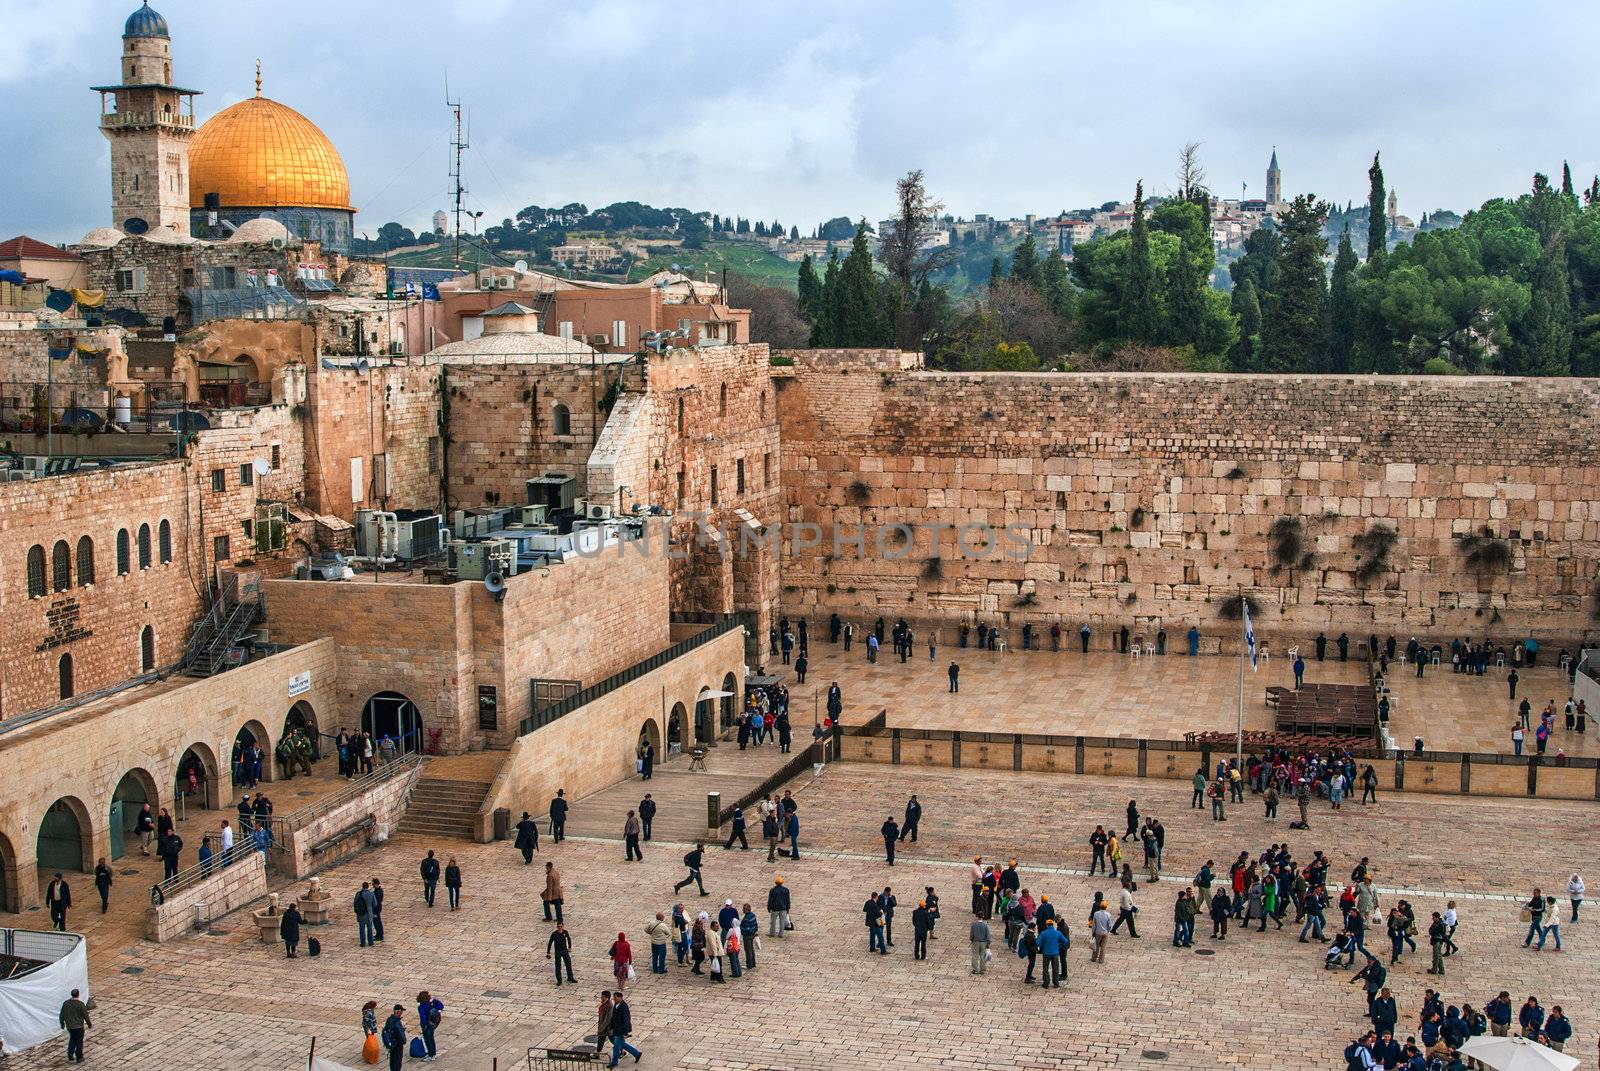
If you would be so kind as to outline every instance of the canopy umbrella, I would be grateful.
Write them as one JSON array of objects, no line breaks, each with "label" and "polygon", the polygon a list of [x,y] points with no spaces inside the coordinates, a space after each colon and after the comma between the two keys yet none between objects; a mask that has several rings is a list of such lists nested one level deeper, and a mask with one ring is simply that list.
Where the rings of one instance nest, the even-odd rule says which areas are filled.
[{"label": "canopy umbrella", "polygon": [[1470,1039],[1458,1050],[1465,1056],[1471,1057],[1494,1071],[1571,1071],[1579,1065],[1579,1060],[1520,1036],[1499,1037],[1488,1035],[1481,1035]]},{"label": "canopy umbrella", "polygon": [[699,693],[698,700],[702,701],[733,696],[735,693],[719,690],[707,689]]}]

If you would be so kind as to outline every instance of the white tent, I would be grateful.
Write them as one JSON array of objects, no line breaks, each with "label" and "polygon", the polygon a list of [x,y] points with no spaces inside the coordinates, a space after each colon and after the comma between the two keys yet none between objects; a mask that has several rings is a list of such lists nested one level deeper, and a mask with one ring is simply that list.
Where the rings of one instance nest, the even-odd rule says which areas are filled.
[{"label": "white tent", "polygon": [[1519,1036],[1498,1037],[1489,1035],[1482,1035],[1469,1039],[1459,1051],[1465,1056],[1472,1057],[1494,1071],[1571,1071],[1579,1065],[1579,1060]]},{"label": "white tent", "polygon": [[47,965],[16,978],[0,981],[0,1028],[8,1052],[20,1052],[62,1035],[59,1019],[61,1007],[75,988],[86,1003],[90,996],[85,941],[81,935],[23,930],[2,930],[0,938],[7,950],[22,958],[48,961]]}]

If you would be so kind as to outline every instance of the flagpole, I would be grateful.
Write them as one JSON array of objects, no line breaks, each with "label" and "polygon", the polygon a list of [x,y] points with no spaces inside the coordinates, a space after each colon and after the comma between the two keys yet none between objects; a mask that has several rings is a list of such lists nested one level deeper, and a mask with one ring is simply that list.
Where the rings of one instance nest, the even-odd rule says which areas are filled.
[{"label": "flagpole", "polygon": [[1236,735],[1236,751],[1235,755],[1236,765],[1240,767],[1242,777],[1242,744],[1244,701],[1244,664],[1248,655],[1247,651],[1242,651],[1239,658],[1238,677],[1238,693]]}]

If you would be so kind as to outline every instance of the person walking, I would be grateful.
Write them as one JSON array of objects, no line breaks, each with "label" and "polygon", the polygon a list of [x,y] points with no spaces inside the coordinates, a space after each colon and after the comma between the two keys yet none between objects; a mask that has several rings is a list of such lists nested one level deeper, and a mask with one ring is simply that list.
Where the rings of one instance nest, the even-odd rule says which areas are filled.
[{"label": "person walking", "polygon": [[545,885],[541,895],[545,921],[563,922],[564,918],[563,912],[564,892],[560,874],[552,862],[545,863],[546,875]]},{"label": "person walking", "polygon": [[634,972],[632,964],[633,960],[631,945],[627,940],[625,932],[619,932],[616,939],[610,947],[608,953],[612,963],[613,974],[616,979],[619,994]]},{"label": "person walking", "polygon": [[441,874],[441,867],[433,850],[429,850],[425,858],[418,867],[423,886],[423,895],[427,907],[432,908],[435,903],[436,888]]},{"label": "person walking", "polygon": [[281,917],[279,928],[280,936],[284,943],[286,950],[286,958],[297,958],[302,921],[302,917],[295,903],[291,901]]},{"label": "person walking", "polygon": [[912,843],[916,843],[918,838],[918,828],[922,812],[922,807],[916,794],[912,794],[905,806],[905,816],[898,835],[899,841],[903,842],[909,837]]},{"label": "person walking", "polygon": [[1096,893],[1097,907],[1090,916],[1092,944],[1091,962],[1104,964],[1106,949],[1109,937],[1113,930],[1113,920],[1099,893]]},{"label": "person walking", "polygon": [[564,789],[558,789],[556,795],[552,800],[549,807],[549,816],[553,843],[561,843],[564,839],[564,829],[569,809],[568,802],[565,797]]},{"label": "person walking", "polygon": [[774,883],[768,893],[766,905],[769,917],[768,936],[782,939],[785,933],[791,926],[789,915],[792,901],[790,891],[784,884],[784,880],[781,875],[774,877]]},{"label": "person walking", "polygon": [[1198,768],[1192,778],[1192,786],[1191,809],[1202,809],[1207,786],[1207,780],[1206,771],[1202,768]]},{"label": "person walking", "polygon": [[640,840],[642,826],[634,810],[628,810],[624,825],[625,849],[625,861],[643,861]]},{"label": "person walking", "polygon": [[1570,924],[1575,925],[1579,923],[1579,910],[1585,896],[1585,884],[1583,878],[1577,873],[1573,873],[1567,887],[1567,893],[1571,907]]},{"label": "person walking", "polygon": [[683,863],[688,871],[687,876],[673,886],[673,890],[675,894],[691,884],[696,885],[702,897],[708,895],[704,887],[701,872],[704,853],[704,842],[696,842],[695,847],[683,856]]},{"label": "person walking", "polygon": [[373,921],[376,911],[376,901],[369,882],[363,882],[361,888],[354,896],[353,909],[358,925],[358,940],[360,948],[373,945]]},{"label": "person walking", "polygon": [[381,1035],[381,1039],[388,1052],[390,1071],[400,1071],[406,1054],[407,1038],[403,1022],[403,1006],[397,1003],[393,1007],[391,1013],[385,1022]]},{"label": "person walking", "polygon": [[952,661],[948,667],[949,693],[959,693],[959,675],[960,669],[959,665],[956,661]]},{"label": "person walking", "polygon": [[883,839],[887,865],[893,866],[895,861],[895,849],[901,835],[899,827],[891,814],[879,829]]},{"label": "person walking", "polygon": [[1119,914],[1110,932],[1117,933],[1124,922],[1128,925],[1130,938],[1137,939],[1141,936],[1136,931],[1135,915],[1138,910],[1133,898],[1132,891],[1128,884],[1124,884],[1119,894]]},{"label": "person walking", "polygon": [[737,839],[742,850],[749,850],[749,846],[746,833],[747,821],[742,808],[735,806],[730,823],[730,834],[724,845],[724,850],[730,850]]},{"label": "person walking", "polygon": [[382,915],[385,895],[380,879],[373,877],[371,881],[371,891],[373,895],[373,910],[372,914],[373,938],[374,943],[382,943],[384,939],[384,927]]},{"label": "person walking", "polygon": [[419,1019],[419,1033],[424,1045],[423,1062],[433,1063],[437,1055],[435,1032],[441,1020],[444,1007],[443,1002],[433,997],[429,991],[423,990],[417,994],[416,1002]]},{"label": "person walking", "polygon": [[642,829],[642,839],[647,842],[651,840],[653,821],[657,811],[657,804],[650,793],[646,793],[637,808]]},{"label": "person walking", "polygon": [[68,1034],[66,1061],[84,1063],[84,1042],[87,1029],[93,1026],[87,1005],[80,999],[80,989],[73,988],[69,997],[61,1006],[58,1016],[60,1025]]},{"label": "person walking", "polygon": [[641,780],[650,780],[653,776],[653,769],[655,758],[655,749],[649,740],[644,740],[641,744],[639,754],[639,771]]},{"label": "person walking", "polygon": [[461,867],[456,861],[456,856],[451,855],[450,860],[445,865],[445,894],[450,902],[450,911],[461,911]]},{"label": "person walking", "polygon": [[991,937],[988,923],[979,917],[971,923],[969,930],[969,938],[971,953],[971,973],[977,975],[986,974],[990,954]]},{"label": "person walking", "polygon": [[531,865],[532,856],[538,849],[538,841],[539,837],[537,826],[528,811],[524,811],[516,827],[516,836],[514,842],[514,847],[521,852],[525,865]]},{"label": "person walking", "polygon": [[626,1052],[633,1056],[635,1064],[641,1060],[642,1052],[627,1041],[633,1030],[630,1007],[626,1001],[623,994],[620,990],[614,993],[609,1024],[609,1032],[613,1047],[612,1056],[608,1067],[616,1068],[622,1053]]},{"label": "person walking", "polygon": [[97,863],[94,873],[94,882],[101,901],[101,914],[107,913],[109,904],[109,893],[113,883],[113,872],[105,858],[101,857]]},{"label": "person walking", "polygon": [[1109,836],[1101,825],[1097,825],[1089,840],[1092,854],[1090,876],[1099,871],[1104,872],[1106,868],[1106,853],[1109,842]]},{"label": "person walking", "polygon": [[1432,955],[1432,963],[1427,973],[1441,976],[1445,975],[1444,959],[1448,937],[1448,928],[1439,912],[1433,912],[1428,934]]},{"label": "person walking", "polygon": [[555,929],[551,931],[547,939],[546,959],[553,961],[556,985],[561,986],[563,965],[565,966],[566,981],[575,983],[572,969],[571,952],[572,943],[570,933],[562,922],[557,922]]}]

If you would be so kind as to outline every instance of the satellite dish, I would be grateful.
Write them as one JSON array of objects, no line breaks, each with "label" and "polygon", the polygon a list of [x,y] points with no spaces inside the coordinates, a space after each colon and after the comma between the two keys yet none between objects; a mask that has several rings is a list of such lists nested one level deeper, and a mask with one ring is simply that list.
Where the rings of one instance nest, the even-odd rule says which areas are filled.
[{"label": "satellite dish", "polygon": [[181,433],[191,433],[210,429],[209,421],[202,413],[192,410],[183,410],[176,413],[171,417],[169,422],[172,428]]},{"label": "satellite dish", "polygon": [[505,577],[496,570],[487,574],[483,582],[485,590],[495,597],[497,601],[503,598],[506,587]]},{"label": "satellite dish", "polygon": [[358,358],[353,367],[358,374],[365,374],[369,371],[370,365],[364,358]]},{"label": "satellite dish", "polygon": [[145,234],[149,229],[149,225],[146,220],[140,217],[131,217],[123,221],[122,228],[127,234],[140,235]]},{"label": "satellite dish", "polygon": [[53,311],[63,313],[69,310],[75,301],[70,292],[61,290],[51,290],[45,301],[45,306]]},{"label": "satellite dish", "polygon": [[321,360],[321,366],[323,370],[336,370],[342,367],[329,357],[323,357]]},{"label": "satellite dish", "polygon": [[525,273],[528,269],[528,264],[526,260],[520,259],[513,264],[514,270],[519,273]]},{"label": "satellite dish", "polygon": [[74,406],[66,409],[63,413],[60,421],[62,425],[70,428],[93,429],[100,427],[104,422],[103,418],[96,412],[80,407]]},{"label": "satellite dish", "polygon": [[256,475],[263,476],[270,474],[271,470],[271,466],[267,459],[261,458],[255,458],[251,464]]}]

